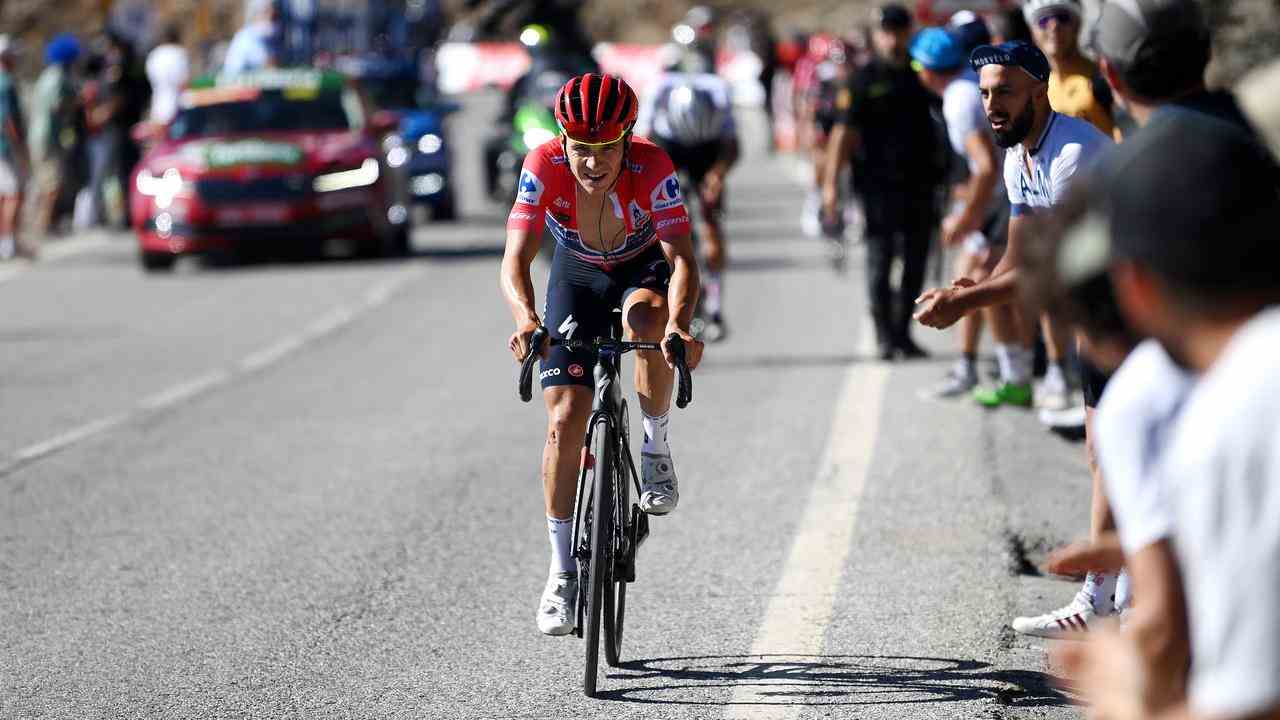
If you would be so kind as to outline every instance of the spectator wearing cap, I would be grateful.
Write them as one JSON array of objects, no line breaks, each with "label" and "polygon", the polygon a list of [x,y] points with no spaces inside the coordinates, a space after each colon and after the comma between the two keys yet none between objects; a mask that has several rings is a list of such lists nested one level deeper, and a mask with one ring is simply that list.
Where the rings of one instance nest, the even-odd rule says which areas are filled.
[{"label": "spectator wearing cap", "polygon": [[[952,194],[955,199],[952,211],[942,222],[942,241],[945,246],[961,248],[957,260],[956,275],[978,283],[985,280],[1002,256],[1008,229],[1009,207],[1001,176],[1002,158],[997,152],[978,86],[976,73],[968,63],[969,51],[956,31],[928,27],[916,35],[910,47],[912,65],[924,86],[942,99],[942,109],[951,146],[955,153],[966,162],[968,176],[955,187]],[[978,385],[976,355],[984,318],[989,319],[996,342],[1000,346],[1018,343],[1020,332],[1010,306],[1002,305],[967,314],[960,322],[960,359],[935,391],[938,397],[955,397],[967,394]],[[982,22],[974,16],[969,25]]]},{"label": "spectator wearing cap", "polygon": [[[980,76],[980,93],[998,145],[1005,147],[1004,180],[1011,207],[1007,249],[988,280],[975,284],[963,278],[951,287],[932,290],[920,296],[921,311],[916,316],[924,324],[942,329],[975,309],[1009,303],[1015,299],[1024,248],[1045,231],[1044,221],[1065,198],[1079,171],[1092,163],[1111,145],[1110,139],[1085,121],[1058,113],[1050,107],[1047,90],[1051,66],[1040,49],[1022,41],[977,48],[969,59]],[[1012,625],[1017,632],[1044,637],[1057,637],[1065,631],[1087,628],[1097,617],[1112,614],[1116,575],[1091,573],[1075,599],[1062,608],[1037,616],[1016,618]],[[983,405],[1030,405],[1030,351],[1025,347],[997,347],[1002,382],[995,388],[981,388],[974,396]],[[1092,530],[1097,533],[1108,524],[1098,516],[1106,508],[1095,508]],[[1102,484],[1094,463],[1090,462],[1095,487]]]},{"label": "spectator wearing cap", "polygon": [[1100,70],[1118,102],[1139,125],[1144,125],[1155,114],[1177,108],[1207,113],[1252,132],[1235,99],[1228,91],[1207,91],[1204,80],[1205,70],[1211,58],[1211,35],[1199,3],[1195,0],[1113,0],[1104,4],[1091,33],[1091,45],[1099,58]]},{"label": "spectator wearing cap", "polygon": [[33,163],[33,183],[36,201],[33,231],[37,238],[48,234],[53,227],[60,196],[71,184],[65,180],[74,173],[75,154],[83,140],[83,119],[72,67],[81,54],[81,45],[74,35],[64,33],[53,38],[46,47],[45,56],[46,66],[39,76],[32,93],[29,139]]},{"label": "spectator wearing cap", "polygon": [[20,252],[25,254],[26,250],[18,241],[19,216],[23,198],[23,192],[29,164],[24,117],[20,106],[16,83],[12,75],[17,51],[16,42],[10,35],[0,35],[0,259],[8,259]]},{"label": "spectator wearing cap", "polygon": [[1049,83],[1049,97],[1051,106],[1058,112],[1087,120],[1104,133],[1113,136],[1115,128],[1109,96],[1095,66],[1081,51],[1079,41],[1081,30],[1082,10],[1080,0],[1028,0],[1023,6],[1023,13],[1035,43],[1048,57],[1052,71]]},{"label": "spectator wearing cap", "polygon": [[[953,14],[947,24],[947,29],[958,41],[966,59],[973,50],[980,46],[992,43],[992,37],[987,22],[979,15],[969,10],[962,10]],[[970,68],[967,63],[962,63],[962,75],[977,83],[977,73]]]},{"label": "spectator wearing cap", "polygon": [[[937,193],[946,180],[949,158],[942,131],[932,114],[934,99],[910,67],[907,52],[912,23],[910,13],[900,5],[890,4],[876,10],[873,38],[876,58],[857,71],[836,95],[836,120],[829,141],[823,192],[824,223],[831,229],[839,225],[839,180],[841,168],[852,164],[854,188],[863,198],[866,218],[867,282],[880,359],[925,357],[925,352],[910,338],[911,301],[922,287],[930,241],[938,220]],[[898,289],[891,288],[890,269],[896,256],[902,258],[903,270]]]},{"label": "spectator wearing cap", "polygon": [[[1112,256],[1111,276],[1119,304],[1132,327],[1157,339],[1172,359],[1195,376],[1156,468],[1170,508],[1170,532],[1186,600],[1192,662],[1186,702],[1158,717],[1233,719],[1280,718],[1280,364],[1274,351],[1280,344],[1280,281],[1275,274],[1271,239],[1280,223],[1280,193],[1274,181],[1272,162],[1239,127],[1202,113],[1170,112],[1153,119],[1136,137],[1122,144],[1111,159],[1092,213]],[[1149,695],[1152,682],[1134,637],[1107,632],[1060,653],[1074,684],[1100,718],[1156,717]]]}]

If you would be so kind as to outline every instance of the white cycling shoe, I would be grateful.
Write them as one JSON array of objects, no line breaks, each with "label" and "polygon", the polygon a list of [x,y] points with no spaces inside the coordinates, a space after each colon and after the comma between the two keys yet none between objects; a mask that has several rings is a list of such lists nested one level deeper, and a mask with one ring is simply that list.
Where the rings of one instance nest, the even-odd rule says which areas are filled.
[{"label": "white cycling shoe", "polygon": [[641,486],[641,496],[638,505],[644,513],[657,516],[667,515],[676,509],[679,500],[678,483],[670,454],[663,455],[642,453]]},{"label": "white cycling shoe", "polygon": [[537,616],[537,624],[540,631],[545,635],[562,636],[573,632],[578,584],[576,573],[555,573],[549,577],[540,601]]}]

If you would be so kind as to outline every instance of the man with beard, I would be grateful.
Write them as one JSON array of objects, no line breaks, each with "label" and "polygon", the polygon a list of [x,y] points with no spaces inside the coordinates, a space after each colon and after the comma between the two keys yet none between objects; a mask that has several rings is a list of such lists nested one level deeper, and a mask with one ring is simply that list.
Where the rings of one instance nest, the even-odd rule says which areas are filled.
[{"label": "man with beard", "polygon": [[[979,73],[980,93],[998,145],[1005,147],[1004,178],[1011,206],[1007,251],[988,279],[977,284],[962,278],[951,287],[929,290],[918,299],[921,308],[916,317],[922,324],[944,329],[975,309],[1008,303],[1015,299],[1021,253],[1035,233],[1045,230],[1035,216],[1049,213],[1064,200],[1073,178],[1111,145],[1110,139],[1088,122],[1059,114],[1050,108],[1047,89],[1050,72],[1048,60],[1037,47],[1021,41],[976,48],[969,61]],[[1090,574],[1076,598],[1063,608],[1041,616],[1015,619],[1013,629],[1026,634],[1051,636],[1067,629],[1085,629],[1095,616],[1113,612],[1115,575]],[[1014,399],[1030,392],[1029,384],[1020,386],[1009,381],[1008,376],[1030,377],[1030,350],[1017,347],[1008,359],[1001,357],[1002,382],[994,394]]]}]

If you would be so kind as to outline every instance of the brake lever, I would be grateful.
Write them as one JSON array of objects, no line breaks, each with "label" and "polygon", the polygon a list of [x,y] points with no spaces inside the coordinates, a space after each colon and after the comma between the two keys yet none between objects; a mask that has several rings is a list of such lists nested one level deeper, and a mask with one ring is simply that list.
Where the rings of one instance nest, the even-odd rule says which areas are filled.
[{"label": "brake lever", "polygon": [[548,330],[543,326],[539,326],[532,334],[530,338],[529,352],[523,360],[519,378],[519,384],[518,389],[520,398],[524,402],[530,402],[532,395],[532,375],[534,361],[540,356],[542,348],[548,336]]},{"label": "brake lever", "polygon": [[676,406],[683,410],[692,400],[692,389],[691,374],[688,368],[686,356],[686,346],[684,341],[677,333],[671,333],[667,339],[668,346],[674,361],[674,365],[678,375]]}]

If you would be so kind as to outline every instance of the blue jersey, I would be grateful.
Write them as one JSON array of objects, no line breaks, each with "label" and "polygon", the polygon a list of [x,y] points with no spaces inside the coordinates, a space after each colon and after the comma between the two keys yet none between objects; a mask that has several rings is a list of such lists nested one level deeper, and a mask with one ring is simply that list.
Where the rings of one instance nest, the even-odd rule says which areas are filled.
[{"label": "blue jersey", "polygon": [[[1078,170],[1089,165],[1113,144],[1110,138],[1086,121],[1051,112],[1049,120],[1037,143],[1029,151],[1020,143],[1006,150],[1004,166],[1004,178],[1013,217],[1047,211],[1061,201]],[[1027,169],[1029,154],[1031,170]]]}]

